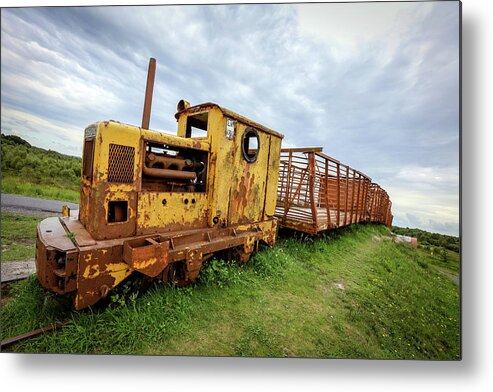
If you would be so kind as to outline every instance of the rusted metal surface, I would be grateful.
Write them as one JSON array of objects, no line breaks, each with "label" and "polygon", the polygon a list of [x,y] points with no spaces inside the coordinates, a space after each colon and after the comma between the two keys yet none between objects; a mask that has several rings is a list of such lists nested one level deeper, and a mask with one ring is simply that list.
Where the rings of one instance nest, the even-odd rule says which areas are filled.
[{"label": "rusted metal surface", "polygon": [[368,190],[368,204],[370,207],[368,211],[368,221],[382,223],[391,228],[393,217],[391,210],[392,204],[388,195],[386,191],[381,188],[378,184],[371,183]]},{"label": "rusted metal surface", "polygon": [[38,279],[42,286],[59,294],[63,294],[74,290],[76,286],[75,280],[77,267],[77,259],[78,251],[76,246],[66,232],[58,217],[44,219],[37,227],[36,254],[36,268]]},{"label": "rusted metal surface", "polygon": [[151,58],[142,127],[107,120],[91,124],[84,132],[84,145],[79,217],[52,218],[42,222],[38,228],[36,261],[39,280],[44,287],[57,293],[71,295],[76,309],[83,309],[106,297],[111,290],[132,274],[139,273],[149,277],[186,284],[197,278],[203,262],[216,252],[231,249],[240,262],[247,262],[260,240],[272,246],[275,242],[277,229],[275,214],[279,159],[282,135],[231,111],[211,103],[191,107],[184,99],[177,104],[177,136],[148,129],[155,63]]},{"label": "rusted metal surface", "polygon": [[7,348],[21,341],[35,337],[43,334],[49,332],[62,328],[65,324],[61,322],[57,322],[43,327],[23,334],[13,337],[5,339],[1,341],[0,346],[3,349]]},{"label": "rusted metal surface", "polygon": [[377,222],[385,224],[390,227],[392,223],[391,202],[386,192],[376,184],[372,183],[369,177],[358,171],[321,152],[322,148],[295,148],[281,150],[276,214],[282,226],[312,234],[360,222]]},{"label": "rusted metal surface", "polygon": [[150,177],[164,178],[168,179],[187,180],[195,180],[197,176],[195,172],[182,171],[176,170],[165,169],[155,168],[151,168],[144,166],[143,170],[143,174]]},{"label": "rusted metal surface", "polygon": [[[173,269],[182,271],[183,275],[177,282],[183,285],[192,281],[197,277],[203,262],[215,252],[225,249],[234,248],[239,256],[240,261],[247,262],[259,240],[273,246],[276,238],[277,225],[275,220],[270,220],[255,224],[237,225],[223,228],[217,227],[202,229],[183,230],[157,235],[98,241],[93,246],[79,247],[78,262],[72,264],[78,267],[71,280],[61,285],[57,273],[58,265],[50,258],[46,264],[45,274],[54,278],[42,286],[60,294],[69,294],[74,296],[75,309],[82,309],[95,303],[106,296],[110,290],[133,273],[138,272],[150,277],[157,277],[166,281],[162,274],[168,274],[168,268],[174,263]],[[46,248],[38,247],[45,253]]]},{"label": "rusted metal surface", "polygon": [[123,242],[123,259],[132,269],[150,277],[155,277],[165,269],[169,261],[169,241],[161,241],[160,237],[149,237],[145,238],[140,238]]},{"label": "rusted metal surface", "polygon": [[148,73],[146,88],[144,105],[142,121],[142,128],[149,129],[153,93],[155,74],[156,64],[156,60],[152,57],[149,62]]}]

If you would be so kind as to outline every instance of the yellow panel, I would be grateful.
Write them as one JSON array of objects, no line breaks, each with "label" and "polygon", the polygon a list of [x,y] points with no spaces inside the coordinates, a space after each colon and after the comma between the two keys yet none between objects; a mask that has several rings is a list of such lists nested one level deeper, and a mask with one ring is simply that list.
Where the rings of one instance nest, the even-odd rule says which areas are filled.
[{"label": "yellow panel", "polygon": [[211,149],[209,157],[209,164],[207,177],[208,185],[208,194],[210,195],[209,206],[208,222],[210,226],[214,225],[214,219],[217,215],[220,219],[219,224],[224,224],[228,216],[229,190],[232,179],[232,173],[233,167],[232,160],[234,155],[233,146],[233,141],[226,138],[224,134],[226,127],[226,119],[218,109],[211,109],[209,113],[209,139],[211,143]]},{"label": "yellow panel", "polygon": [[267,171],[270,145],[269,141],[270,137],[268,134],[258,131],[259,143],[259,149],[256,161],[252,163],[247,162],[241,151],[242,137],[247,126],[240,124],[235,135],[235,152],[231,165],[233,168],[232,178],[230,183],[229,202],[229,224],[260,221],[263,217]]},{"label": "yellow panel", "polygon": [[280,161],[281,139],[273,136],[270,136],[270,157],[267,174],[268,175],[267,180],[266,194],[264,214],[264,220],[274,216],[277,198],[277,191]]},{"label": "yellow panel", "polygon": [[[243,133],[248,126],[235,118],[234,138],[231,140],[226,137],[226,123],[227,119],[220,110],[211,109],[209,113],[209,133],[211,144],[208,177],[209,191],[211,196],[210,207],[209,224],[213,225],[212,219],[216,216],[220,216],[220,223],[229,225],[246,222],[258,222],[264,218],[264,209],[266,198],[267,172],[275,178],[269,189],[270,198],[268,206],[270,215],[274,214],[278,171],[279,167],[279,155],[281,139],[257,128],[260,148],[256,161],[250,164],[243,158],[241,146]],[[271,154],[271,138],[276,145],[273,151],[277,156]],[[269,165],[272,160],[278,161]]]},{"label": "yellow panel", "polygon": [[159,231],[171,231],[190,228],[198,228],[207,226],[207,195],[203,193],[189,192],[191,193],[163,192],[140,192],[138,201],[137,234],[144,234]]},{"label": "yellow panel", "polygon": [[[140,128],[110,121],[107,121],[98,123],[98,127],[97,140],[95,148],[95,159],[94,164],[97,182],[106,182],[108,177],[108,170],[109,148],[110,144],[113,144],[132,147],[135,149],[134,172],[134,179],[137,179],[138,169],[140,166],[141,155],[140,148]],[[130,191],[135,190],[135,186],[133,182],[132,184],[118,184],[119,191]]]}]

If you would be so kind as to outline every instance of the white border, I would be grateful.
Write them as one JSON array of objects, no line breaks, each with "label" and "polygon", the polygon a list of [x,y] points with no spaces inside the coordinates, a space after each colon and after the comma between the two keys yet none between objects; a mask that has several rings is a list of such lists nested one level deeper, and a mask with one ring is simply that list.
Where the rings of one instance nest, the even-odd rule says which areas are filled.
[{"label": "white border", "polygon": [[[493,261],[491,255],[492,204],[490,189],[492,160],[492,87],[492,9],[490,1],[463,0],[463,87],[462,172],[463,306],[463,360],[459,362],[278,359],[167,357],[35,355],[0,353],[0,382],[4,391],[25,389],[34,392],[41,390],[99,391],[106,390],[163,391],[219,391],[235,389],[253,391],[261,389],[305,392],[313,390],[342,391],[459,391],[485,391],[493,385],[491,374],[492,338]],[[81,1],[43,1],[43,5],[111,5],[183,3],[205,3],[198,1]],[[25,6],[40,5],[36,1],[0,0],[0,6]],[[218,0],[212,3],[232,3]]]}]

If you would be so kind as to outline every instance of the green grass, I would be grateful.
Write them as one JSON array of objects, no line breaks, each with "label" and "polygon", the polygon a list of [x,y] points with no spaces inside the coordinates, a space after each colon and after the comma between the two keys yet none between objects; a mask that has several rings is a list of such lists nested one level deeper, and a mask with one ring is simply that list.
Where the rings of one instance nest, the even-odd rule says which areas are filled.
[{"label": "green grass", "polygon": [[89,353],[285,357],[460,359],[459,332],[459,293],[457,285],[430,265],[434,261],[427,254],[409,246],[375,238],[389,235],[385,226],[358,225],[318,239],[279,238],[277,247],[259,251],[245,267],[216,260],[210,261],[202,271],[199,281],[191,287],[179,289],[157,285],[142,295],[129,294],[121,295],[126,286],[118,288],[109,307],[71,313],[51,298],[46,300],[36,280],[32,278],[15,286],[14,297],[2,309],[3,338],[21,333],[38,326],[69,316],[70,323],[60,331],[17,344],[12,350],[24,352]]},{"label": "green grass", "polygon": [[437,267],[442,270],[454,275],[459,275],[460,267],[460,254],[449,250],[444,248],[434,248],[433,251],[426,249],[420,249],[428,258],[431,264]]},{"label": "green grass", "polygon": [[70,183],[65,185],[60,184],[58,185],[42,184],[31,182],[24,177],[20,177],[14,174],[2,173],[2,193],[11,194],[15,194],[25,196],[70,202],[75,203],[79,203],[80,194],[79,193],[79,185]]},{"label": "green grass", "polygon": [[79,187],[81,168],[81,158],[69,156],[53,151],[31,146],[28,142],[17,136],[1,134],[1,154],[2,184],[2,193],[7,193],[79,203]]},{"label": "green grass", "polygon": [[30,216],[26,216],[1,211],[1,241],[2,245],[1,260],[3,262],[32,259],[35,254],[35,241],[37,224],[44,218]]}]

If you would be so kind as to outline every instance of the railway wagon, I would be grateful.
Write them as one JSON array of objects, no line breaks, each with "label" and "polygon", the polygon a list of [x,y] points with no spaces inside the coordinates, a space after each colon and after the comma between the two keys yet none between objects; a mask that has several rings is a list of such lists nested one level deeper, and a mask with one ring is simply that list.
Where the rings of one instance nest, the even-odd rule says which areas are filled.
[{"label": "railway wagon", "polygon": [[371,178],[356,170],[323,153],[321,147],[314,148],[295,148],[281,149],[276,214],[281,226],[311,234],[316,234],[322,231],[333,229],[360,222],[372,222],[381,223],[391,227],[392,223],[391,204],[389,196],[379,185],[372,182]]}]

